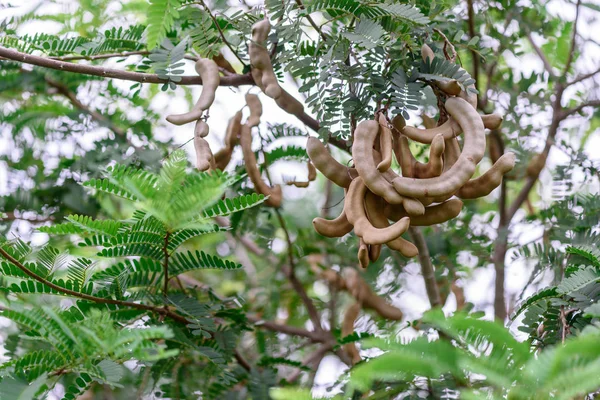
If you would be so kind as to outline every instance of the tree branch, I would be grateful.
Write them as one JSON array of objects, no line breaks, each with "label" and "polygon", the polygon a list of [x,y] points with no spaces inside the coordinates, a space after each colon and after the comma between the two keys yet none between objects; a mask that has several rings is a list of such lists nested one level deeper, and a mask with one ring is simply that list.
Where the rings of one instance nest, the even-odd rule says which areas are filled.
[{"label": "tree branch", "polygon": [[132,302],[98,297],[91,295],[64,288],[53,283],[33,272],[26,267],[2,248],[0,248],[0,254],[7,260],[28,276],[37,281],[58,292],[74,297],[79,298],[97,303],[106,304],[111,304],[134,308],[136,309],[154,312],[160,315],[166,316],[176,321],[187,325],[188,323],[186,318],[173,312],[166,308],[146,305]]},{"label": "tree branch", "polygon": [[413,241],[419,252],[418,258],[421,265],[421,269],[431,307],[441,306],[442,304],[440,293],[436,281],[434,268],[432,264],[428,248],[422,232],[419,227],[409,227],[409,233]]},{"label": "tree branch", "polygon": [[[80,55],[74,56],[59,56],[49,57],[50,59],[62,61],[92,60],[109,59],[109,58],[126,57],[140,55],[145,56],[150,54],[152,52],[145,50],[138,51],[129,51],[112,53],[100,54],[89,56]],[[198,59],[196,56],[185,55],[184,58],[193,61],[197,61]]]},{"label": "tree branch", "polygon": [[320,332],[306,330],[306,329],[264,320],[257,316],[251,315],[247,317],[249,321],[254,323],[256,328],[263,328],[268,330],[285,334],[292,336],[298,336],[307,338],[314,342],[324,342],[328,339],[325,335]]},{"label": "tree branch", "polygon": [[[474,11],[473,0],[467,0],[468,16],[468,23],[469,35],[471,39],[475,36],[475,23],[474,18],[475,20]],[[473,70],[472,72],[472,76],[476,81],[475,85],[478,86],[479,79],[479,57],[475,50],[471,49],[472,65]],[[476,89],[480,89],[477,86]]]},{"label": "tree branch", "polygon": [[581,0],[577,0],[576,7],[576,13],[573,25],[573,31],[570,48],[567,61],[565,65],[565,68],[563,72],[563,76],[566,76],[570,68],[574,58],[576,43],[578,23],[579,18],[580,14],[580,10]]},{"label": "tree branch", "polygon": [[567,82],[566,86],[570,86],[580,82],[587,79],[591,78],[600,73],[600,66],[599,68],[592,72],[585,74],[580,75],[568,83]]},{"label": "tree branch", "polygon": [[[310,25],[316,30],[324,41],[328,40],[327,39],[326,35],[322,32],[321,28],[315,23],[309,13],[305,14],[305,18],[309,21]],[[303,3],[302,0],[295,0],[296,3],[301,10],[306,10],[306,8]]]},{"label": "tree branch", "polygon": [[[0,46],[0,56],[11,60],[33,65],[57,70],[71,72],[108,78],[125,80],[143,83],[166,83],[169,81],[161,78],[155,74],[139,73],[96,66],[72,63],[57,60],[23,53],[16,50]],[[236,87],[244,85],[254,85],[253,77],[249,73],[242,75],[232,75],[221,77],[220,86],[231,86]],[[201,76],[183,76],[177,85],[201,85],[202,81]]]},{"label": "tree branch", "polygon": [[534,50],[541,60],[543,64],[545,69],[549,74],[552,79],[556,79],[557,77],[554,71],[552,66],[547,58],[541,49],[534,41],[530,31],[526,29],[526,36],[527,38]]},{"label": "tree branch", "polygon": [[575,107],[570,109],[566,109],[562,110],[560,114],[561,120],[567,118],[567,117],[576,113],[587,107],[600,107],[600,99],[598,100],[591,100],[583,103]]}]

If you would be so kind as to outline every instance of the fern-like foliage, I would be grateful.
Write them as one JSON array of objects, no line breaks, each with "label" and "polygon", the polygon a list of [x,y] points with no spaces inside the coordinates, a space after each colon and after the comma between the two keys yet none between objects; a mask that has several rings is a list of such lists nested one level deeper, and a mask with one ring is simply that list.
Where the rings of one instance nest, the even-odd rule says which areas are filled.
[{"label": "fern-like foliage", "polygon": [[147,45],[149,49],[153,49],[162,43],[165,38],[167,33],[173,26],[174,22],[179,16],[179,7],[181,7],[181,0],[151,0],[150,3],[147,14],[148,25],[147,30]]}]

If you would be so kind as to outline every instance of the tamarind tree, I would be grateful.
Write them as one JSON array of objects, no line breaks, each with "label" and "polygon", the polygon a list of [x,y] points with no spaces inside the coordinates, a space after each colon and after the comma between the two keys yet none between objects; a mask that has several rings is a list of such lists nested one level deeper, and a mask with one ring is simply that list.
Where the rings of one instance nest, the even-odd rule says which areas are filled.
[{"label": "tamarind tree", "polygon": [[593,398],[600,389],[599,307],[600,279],[598,171],[600,100],[598,44],[594,37],[600,10],[592,1],[473,1],[309,0],[250,2],[172,0],[72,1],[46,0],[24,4],[2,2],[0,38],[0,317],[0,399],[139,399],[483,398]]}]

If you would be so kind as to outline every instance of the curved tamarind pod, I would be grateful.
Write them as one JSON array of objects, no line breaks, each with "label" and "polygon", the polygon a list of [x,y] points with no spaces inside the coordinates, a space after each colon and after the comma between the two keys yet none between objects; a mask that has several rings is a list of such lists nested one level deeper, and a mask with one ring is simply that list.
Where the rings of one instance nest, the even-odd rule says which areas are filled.
[{"label": "curved tamarind pod", "polygon": [[196,166],[199,171],[206,171],[217,166],[215,166],[214,158],[209,145],[207,141],[203,137],[199,135],[194,135],[194,146],[196,154]]},{"label": "curved tamarind pod", "polygon": [[296,181],[289,181],[285,183],[287,184],[285,185],[292,186],[292,185],[299,188],[304,188],[308,187],[310,182]]},{"label": "curved tamarind pod", "polygon": [[316,180],[317,175],[315,166],[313,165],[311,161],[309,161],[307,162],[308,174],[308,181],[312,181]]},{"label": "curved tamarind pod", "polygon": [[345,281],[345,284],[348,291],[364,308],[370,309],[376,312],[383,318],[391,320],[400,320],[404,317],[402,311],[388,303],[381,297],[374,293],[368,284],[366,283],[357,270],[350,268],[344,268],[342,275]]},{"label": "curved tamarind pod", "polygon": [[252,40],[248,46],[248,53],[253,69],[256,69],[258,73],[252,72],[255,82],[259,83],[265,94],[271,98],[275,99],[281,96],[282,90],[277,81],[270,58],[269,52],[264,45],[271,27],[271,25],[267,18],[253,24],[252,33]]},{"label": "curved tamarind pod", "polygon": [[376,262],[379,258],[381,253],[382,247],[382,245],[370,245],[368,246],[369,252],[369,258],[371,262]]},{"label": "curved tamarind pod", "polygon": [[503,121],[503,117],[498,114],[493,113],[495,114],[482,115],[481,117],[485,128],[488,129],[492,130],[500,128],[501,125]]},{"label": "curved tamarind pod", "polygon": [[194,132],[195,136],[205,137],[208,135],[209,131],[209,125],[203,120],[197,120],[196,125],[195,123],[195,128]]},{"label": "curved tamarind pod", "polygon": [[444,162],[444,166],[443,170],[444,172],[450,169],[456,162],[460,156],[461,150],[457,138],[445,139]]},{"label": "curved tamarind pod", "polygon": [[395,190],[391,183],[386,180],[376,168],[372,150],[374,142],[379,130],[379,123],[370,119],[369,121],[363,121],[356,126],[354,141],[352,148],[352,156],[359,175],[370,190],[374,193],[386,199],[389,203],[396,204],[402,203],[404,198]]},{"label": "curved tamarind pod", "polygon": [[[360,303],[356,302],[348,307],[344,315],[341,328],[341,336],[344,337],[351,335],[354,331],[354,324],[360,312],[361,308]],[[344,345],[344,350],[347,354],[351,360],[352,364],[354,365],[360,362],[361,358],[355,343],[351,342]]]},{"label": "curved tamarind pod", "polygon": [[428,58],[430,63],[431,63],[435,57],[435,53],[433,51],[427,44],[423,44],[421,48],[421,54],[423,61],[427,62]]},{"label": "curved tamarind pod", "polygon": [[233,152],[233,149],[228,147],[224,147],[214,154],[215,164],[217,169],[219,169],[223,171],[227,166],[231,160]]},{"label": "curved tamarind pod", "polygon": [[214,102],[216,90],[220,83],[220,78],[217,64],[213,60],[207,59],[200,59],[195,63],[195,68],[202,80],[202,91],[198,100],[192,109],[192,110],[187,113],[170,115],[166,117],[167,121],[176,125],[182,125],[197,120],[202,116],[203,112],[209,108],[212,104]]},{"label": "curved tamarind pod", "polygon": [[225,140],[225,146],[232,148],[239,142],[239,138],[241,127],[241,122],[243,114],[240,109],[229,121],[226,129]]},{"label": "curved tamarind pod", "polygon": [[[445,222],[458,216],[463,206],[463,202],[458,199],[450,199],[443,203],[425,208],[425,214],[417,217],[411,217],[410,222],[411,226],[429,226]],[[406,217],[406,212],[403,208],[396,205],[387,204],[384,210],[385,215],[391,220],[400,220]]]},{"label": "curved tamarind pod", "polygon": [[244,162],[248,175],[254,186],[257,192],[270,197],[266,200],[266,204],[272,207],[278,207],[281,205],[282,195],[281,187],[277,185],[273,188],[269,187],[262,179],[260,170],[258,167],[256,157],[252,149],[252,139],[251,128],[248,124],[244,124],[241,129],[240,143],[242,150]]},{"label": "curved tamarind pod", "polygon": [[439,176],[443,171],[444,162],[443,159],[443,155],[445,148],[445,142],[443,136],[438,134],[432,142],[430,149],[429,162],[425,164],[421,163],[416,163],[414,166],[414,176],[417,178],[430,178]]},{"label": "curved tamarind pod", "polygon": [[423,124],[424,125],[426,129],[431,129],[436,127],[437,126],[437,122],[432,118],[428,116],[429,115],[423,113],[421,116]]},{"label": "curved tamarind pod", "polygon": [[391,167],[392,157],[392,133],[388,126],[387,120],[384,114],[380,112],[379,117],[379,139],[380,151],[382,158],[381,162],[377,165],[377,169],[381,172],[387,171]]},{"label": "curved tamarind pod", "polygon": [[476,166],[481,160],[485,152],[485,133],[482,121],[475,109],[470,106],[466,101],[458,97],[451,97],[446,100],[446,108],[450,114],[458,123],[464,132],[464,144],[462,152],[455,164],[448,170],[438,177],[417,180],[403,177],[398,177],[392,182],[396,190],[402,195],[417,198],[443,196],[454,192],[464,185],[471,177],[475,171]]},{"label": "curved tamarind pod", "polygon": [[477,109],[477,102],[478,102],[477,98],[477,94],[473,93],[469,90],[470,88],[475,89],[475,85],[469,85],[471,86],[467,87],[465,91],[461,91],[458,95],[458,97],[459,97],[466,101],[475,109]]},{"label": "curved tamarind pod", "polygon": [[434,81],[434,84],[443,92],[448,95],[456,96],[460,94],[462,90],[462,89],[457,80],[450,80],[446,81]]},{"label": "curved tamarind pod", "polygon": [[437,135],[441,134],[446,140],[458,136],[461,132],[460,126],[451,118],[450,118],[441,125],[430,129],[423,129],[410,126],[406,126],[402,129],[402,133],[409,138],[423,144],[430,144]]},{"label": "curved tamarind pod", "polygon": [[341,237],[347,234],[352,231],[353,227],[349,222],[344,211],[336,218],[332,220],[328,220],[323,218],[318,217],[313,219],[312,223],[314,228],[316,232],[323,236],[330,237]]},{"label": "curved tamarind pod", "polygon": [[263,111],[262,104],[258,96],[254,94],[248,93],[245,96],[246,103],[250,111],[250,114],[247,120],[246,124],[251,128],[259,125],[260,121]]},{"label": "curved tamarind pod", "polygon": [[217,65],[219,67],[231,73],[236,73],[235,69],[233,67],[228,60],[224,57],[222,53],[218,53],[217,55],[213,56],[213,60]]},{"label": "curved tamarind pod", "polygon": [[304,107],[302,103],[286,91],[281,88],[281,94],[277,97],[275,99],[276,104],[282,109],[288,113],[297,116],[301,115],[304,111]]},{"label": "curved tamarind pod", "polygon": [[537,178],[543,169],[546,163],[547,156],[542,153],[540,153],[533,156],[528,164],[526,169],[526,173],[529,178]]},{"label": "curved tamarind pod", "polygon": [[[369,219],[376,228],[385,228],[390,225],[388,220],[384,213],[384,203],[382,199],[371,192],[368,192],[365,198],[365,208]],[[418,249],[414,244],[400,237],[386,243],[389,248],[398,251],[406,257],[411,258],[418,255]]]},{"label": "curved tamarind pod", "polygon": [[408,229],[410,222],[410,218],[405,218],[385,228],[378,229],[374,227],[368,219],[364,207],[364,199],[367,192],[367,188],[362,178],[358,177],[352,181],[345,200],[344,209],[349,222],[354,226],[354,230],[356,235],[362,238],[365,244],[383,244],[399,237]]},{"label": "curved tamarind pod", "polygon": [[365,269],[369,266],[370,262],[369,251],[369,246],[364,242],[362,238],[359,238],[359,247],[357,257],[359,261],[361,268]]},{"label": "curved tamarind pod", "polygon": [[493,164],[491,168],[478,178],[469,181],[457,192],[457,196],[462,199],[473,199],[486,196],[497,187],[501,184],[504,175],[515,167],[515,154],[509,151],[499,158],[496,163]]},{"label": "curved tamarind pod", "polygon": [[352,180],[349,172],[350,169],[336,161],[331,155],[323,143],[315,137],[309,137],[307,143],[306,148],[309,158],[317,169],[329,180],[341,187],[348,188]]}]

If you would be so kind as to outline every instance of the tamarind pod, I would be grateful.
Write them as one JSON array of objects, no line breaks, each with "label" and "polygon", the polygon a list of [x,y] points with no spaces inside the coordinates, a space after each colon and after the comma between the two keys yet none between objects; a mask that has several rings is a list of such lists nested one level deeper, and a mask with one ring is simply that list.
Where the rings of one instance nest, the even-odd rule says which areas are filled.
[{"label": "tamarind pod", "polygon": [[464,185],[472,176],[475,171],[476,166],[481,160],[485,152],[485,133],[482,121],[474,108],[461,98],[457,97],[451,97],[446,100],[446,108],[451,116],[457,121],[464,133],[464,144],[461,154],[455,164],[437,178],[415,179],[400,177],[396,178],[392,183],[397,191],[404,196],[417,198],[443,196],[454,192]]},{"label": "tamarind pod", "polygon": [[437,122],[434,119],[423,113],[421,116],[422,117],[423,125],[424,125],[426,129],[431,129],[436,127],[437,126]]},{"label": "tamarind pod", "polygon": [[529,178],[537,178],[543,169],[546,163],[547,156],[543,153],[540,153],[533,156],[528,164],[526,169],[526,173]]},{"label": "tamarind pod", "polygon": [[[365,198],[365,208],[369,219],[376,228],[385,228],[390,225],[388,220],[383,211],[385,205],[384,200],[370,192],[368,192]],[[395,239],[386,243],[389,248],[398,251],[406,257],[409,258],[415,257],[418,253],[418,249],[415,245],[401,237]]]},{"label": "tamarind pod", "polygon": [[365,244],[383,244],[399,237],[408,229],[410,222],[410,218],[405,218],[385,228],[378,229],[372,225],[367,217],[364,206],[364,200],[367,192],[367,188],[362,178],[358,177],[352,181],[345,200],[344,209],[348,220],[354,227],[354,231],[357,236],[361,237]]},{"label": "tamarind pod", "polygon": [[315,137],[309,137],[306,146],[307,153],[314,166],[329,180],[341,187],[348,188],[352,180],[350,176],[350,169],[336,161],[331,155],[323,143]]},{"label": "tamarind pod", "polygon": [[224,147],[214,154],[215,165],[217,169],[224,171],[231,160],[233,152],[233,149],[228,147]]},{"label": "tamarind pod", "polygon": [[218,53],[217,55],[213,56],[213,60],[217,65],[219,67],[231,73],[236,73],[235,69],[233,67],[229,62],[223,55],[222,53]]},{"label": "tamarind pod", "polygon": [[304,188],[308,187],[310,182],[294,181],[290,181],[285,183],[287,184],[285,185],[292,186],[292,185],[299,188]]},{"label": "tamarind pod", "polygon": [[197,120],[196,125],[195,123],[195,128],[194,132],[195,136],[205,137],[208,135],[209,131],[209,125],[203,120]]},{"label": "tamarind pod", "polygon": [[379,117],[379,139],[380,151],[382,158],[381,162],[377,166],[377,170],[384,172],[390,169],[392,160],[392,133],[388,126],[387,120],[384,114],[380,112]]},{"label": "tamarind pod", "polygon": [[[341,329],[341,333],[342,337],[350,336],[354,331],[354,324],[359,314],[361,309],[361,305],[357,302],[349,306],[346,310],[342,323]],[[351,341],[351,343],[344,344],[344,350],[349,357],[353,365],[354,365],[362,361],[355,343]]]},{"label": "tamarind pod", "polygon": [[247,120],[246,124],[251,128],[259,125],[260,121],[263,111],[262,104],[258,96],[254,94],[248,93],[245,96],[246,103],[250,111],[250,114]]},{"label": "tamarind pod", "polygon": [[316,232],[323,236],[330,237],[330,238],[337,237],[341,237],[347,234],[352,231],[353,227],[349,222],[344,211],[336,218],[332,220],[328,220],[323,218],[318,217],[313,219],[312,223],[314,228]]},{"label": "tamarind pod", "polygon": [[457,196],[462,199],[473,199],[486,196],[497,187],[501,184],[504,174],[505,174],[513,169],[515,164],[515,154],[511,152],[503,154],[491,168],[479,177],[469,181],[457,192]]},{"label": "tamarind pod", "polygon": [[204,59],[200,58],[195,64],[195,68],[202,80],[202,90],[199,98],[192,110],[187,113],[170,115],[166,117],[167,121],[176,125],[182,125],[197,120],[202,116],[203,112],[209,108],[212,104],[214,102],[216,90],[220,83],[220,78],[217,64],[212,59]]},{"label": "tamarind pod", "polygon": [[442,134],[445,140],[458,136],[461,132],[460,126],[451,118],[450,118],[441,125],[430,129],[423,129],[410,126],[405,126],[402,131],[402,133],[409,138],[423,144],[430,144],[438,134]]},{"label": "tamarind pod", "polygon": [[435,53],[433,51],[427,44],[423,44],[421,48],[421,54],[423,61],[427,62],[428,58],[430,63],[431,63],[435,57]]},{"label": "tamarind pod", "polygon": [[251,128],[248,124],[244,124],[241,128],[240,142],[242,150],[244,162],[248,175],[254,186],[257,192],[270,197],[266,200],[266,204],[272,207],[278,207],[281,205],[282,195],[281,188],[278,184],[273,188],[269,187],[262,179],[261,173],[258,167],[256,157],[252,149],[252,139]]},{"label": "tamarind pod", "polygon": [[304,107],[302,103],[282,88],[279,96],[275,98],[276,104],[282,109],[288,113],[296,116],[300,116],[304,111]]},{"label": "tamarind pod", "polygon": [[214,158],[209,145],[207,141],[201,136],[195,134],[194,139],[194,146],[196,154],[196,166],[199,171],[206,171],[210,169],[214,166]]},{"label": "tamarind pod", "polygon": [[497,140],[492,133],[487,136],[488,153],[493,165],[499,158],[500,158],[503,153],[503,152],[500,145]]},{"label": "tamarind pod", "polygon": [[226,129],[225,140],[224,138],[225,146],[232,148],[239,142],[240,129],[241,130],[242,111],[240,109],[229,121]]},{"label": "tamarind pod", "polygon": [[456,162],[460,156],[461,151],[457,138],[445,139],[444,162],[444,172],[450,169]]},{"label": "tamarind pod", "polygon": [[382,245],[370,245],[368,246],[369,252],[369,258],[371,262],[376,262],[379,258],[381,253],[382,247]]},{"label": "tamarind pod", "polygon": [[370,190],[376,194],[386,199],[389,203],[396,204],[402,203],[404,198],[395,190],[391,183],[386,180],[376,168],[372,150],[374,142],[379,130],[379,122],[370,120],[359,123],[355,131],[354,142],[352,148],[352,154],[356,169],[359,175]]},{"label": "tamarind pod", "polygon": [[361,268],[365,269],[369,266],[370,262],[369,251],[368,245],[364,243],[363,239],[359,237],[359,247],[357,257],[359,261]]},{"label": "tamarind pod", "polygon": [[308,161],[307,163],[308,175],[308,180],[311,181],[311,182],[316,180],[317,174],[315,166],[313,165],[311,161]]},{"label": "tamarind pod", "polygon": [[[423,203],[419,200],[407,197],[402,199],[402,204],[409,214],[410,215],[422,215],[424,212],[424,207]],[[382,175],[388,182],[392,182],[398,175],[391,169],[390,169],[382,173]],[[375,162],[381,161],[381,154],[377,150],[373,150],[373,155]]]},{"label": "tamarind pod", "polygon": [[430,149],[429,162],[425,164],[420,163],[414,164],[414,174],[416,178],[430,178],[439,176],[443,171],[444,162],[443,159],[443,155],[445,148],[445,142],[442,135],[438,134],[432,142]]},{"label": "tamarind pod", "polygon": [[469,85],[471,86],[467,87],[465,91],[462,91],[457,95],[471,105],[474,109],[477,109],[477,94],[470,91],[468,90],[471,89],[475,89],[475,85]]},{"label": "tamarind pod", "polygon": [[[445,222],[458,216],[463,206],[463,202],[458,199],[450,199],[440,204],[428,207],[425,208],[425,214],[421,216],[411,217],[410,222],[411,226],[429,226]],[[406,217],[406,212],[403,208],[396,205],[387,204],[384,210],[385,215],[391,220],[400,220]]]},{"label": "tamarind pod", "polygon": [[368,284],[366,283],[357,270],[350,268],[345,268],[343,271],[343,275],[347,289],[352,296],[365,308],[370,309],[376,312],[383,318],[391,320],[400,320],[404,317],[402,311],[388,303],[381,297],[374,293]]},{"label": "tamarind pod", "polygon": [[459,85],[458,81],[454,80],[450,80],[446,81],[434,81],[434,84],[443,92],[448,95],[456,96],[460,94],[462,90],[461,86]]},{"label": "tamarind pod", "polygon": [[500,128],[501,125],[503,121],[503,117],[498,114],[493,113],[495,114],[482,115],[481,117],[485,128],[488,129],[492,130]]},{"label": "tamarind pod", "polygon": [[252,33],[252,40],[248,46],[248,54],[253,68],[261,72],[257,74],[252,73],[255,80],[259,85],[265,94],[271,98],[276,99],[281,96],[282,90],[275,75],[271,61],[269,52],[264,45],[271,27],[270,23],[267,18],[253,24]]}]

